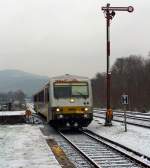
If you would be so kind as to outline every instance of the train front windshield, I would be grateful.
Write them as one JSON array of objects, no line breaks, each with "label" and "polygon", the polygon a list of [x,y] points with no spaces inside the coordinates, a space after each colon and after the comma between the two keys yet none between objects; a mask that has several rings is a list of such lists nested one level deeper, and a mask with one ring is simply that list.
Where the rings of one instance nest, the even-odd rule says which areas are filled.
[{"label": "train front windshield", "polygon": [[85,98],[89,97],[88,83],[87,82],[83,82],[81,83],[55,83],[54,86],[54,97],[57,98],[68,98],[72,97]]}]

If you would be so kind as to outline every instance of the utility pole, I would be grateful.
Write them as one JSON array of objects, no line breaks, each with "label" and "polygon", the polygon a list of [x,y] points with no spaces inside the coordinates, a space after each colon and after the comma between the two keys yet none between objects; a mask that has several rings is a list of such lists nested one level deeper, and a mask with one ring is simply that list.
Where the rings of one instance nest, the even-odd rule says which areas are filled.
[{"label": "utility pole", "polygon": [[111,108],[110,99],[110,94],[111,88],[110,90],[111,82],[110,84],[111,80],[110,63],[110,20],[112,20],[115,15],[115,11],[122,11],[133,12],[134,8],[132,6],[126,7],[110,7],[110,6],[109,2],[106,6],[107,7],[103,7],[100,9],[102,9],[105,15],[106,21],[106,38],[107,44],[106,42],[107,48],[106,46],[107,58],[107,69],[106,71],[107,75],[106,79],[107,77],[107,108],[105,121],[105,125],[107,126],[111,126],[112,124],[113,113]]}]

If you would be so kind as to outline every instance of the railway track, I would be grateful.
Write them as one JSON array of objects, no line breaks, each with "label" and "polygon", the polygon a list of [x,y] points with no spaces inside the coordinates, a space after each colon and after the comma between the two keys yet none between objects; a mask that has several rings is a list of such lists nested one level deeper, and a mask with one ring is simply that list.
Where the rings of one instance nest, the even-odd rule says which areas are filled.
[{"label": "railway track", "polygon": [[[140,114],[140,116],[138,114],[136,115],[135,114],[128,114],[128,113],[126,114],[127,118],[131,119],[140,120],[140,121],[147,121],[147,122],[150,122],[150,116],[149,115],[142,115]],[[124,113],[123,112],[118,113],[118,112],[113,112],[113,115],[117,117],[124,117]],[[101,112],[97,112],[98,114],[105,115],[106,112],[101,113]],[[138,116],[137,116],[138,115]]]},{"label": "railway track", "polygon": [[[146,121],[150,121],[150,113],[135,112],[133,112],[127,111],[126,114],[128,118],[133,118],[134,119]],[[124,115],[124,111],[115,110],[114,112],[113,110],[113,115],[115,116],[119,116],[119,117]],[[106,110],[94,109],[94,113],[103,114],[107,113],[106,112]]]},{"label": "railway track", "polygon": [[[114,147],[110,144],[110,140],[109,142],[105,139],[106,140],[102,139],[96,135],[95,135],[90,132],[85,130],[85,131],[73,133],[67,133],[59,132],[61,136],[67,140],[67,142],[81,154],[91,165],[91,167],[102,168],[149,168],[150,166],[148,163],[143,162],[142,158],[141,160],[140,157],[141,156],[134,157],[132,156],[133,152],[132,154],[128,154],[132,151],[127,151],[127,149],[122,150],[118,149],[117,145]],[[126,152],[123,151],[126,150]]]},{"label": "railway track", "polygon": [[[141,117],[137,116],[129,115],[128,114],[126,115],[127,117],[128,118],[137,120],[150,122],[150,118]],[[117,117],[124,117],[124,114],[113,114]]]},{"label": "railway track", "polygon": [[[141,123],[134,121],[130,122],[130,121],[125,122],[128,124],[137,126],[150,129],[150,123],[145,123],[141,122]],[[115,119],[115,117],[113,117],[113,121],[114,121],[122,123],[124,122],[124,119],[123,118]],[[103,116],[94,115],[95,118],[100,118],[105,119],[105,117]]]},{"label": "railway track", "polygon": [[[135,125],[138,126],[146,128],[150,128],[150,118],[145,118],[144,116],[142,117],[127,114],[126,117],[127,115],[127,124]],[[113,119],[113,121],[122,122],[124,122],[124,117],[123,113],[119,112],[119,115],[118,112],[114,112]],[[105,111],[101,112],[102,111],[98,111],[94,112],[94,117],[99,118],[105,119]]]},{"label": "railway track", "polygon": [[[117,149],[121,147],[117,144],[118,143],[111,145],[113,143],[106,141],[108,142],[104,142],[104,138],[102,141],[96,134],[95,136],[93,132],[92,135],[88,135],[91,134],[90,132],[85,130],[84,132],[75,132],[71,133],[59,132],[61,133],[54,136],[60,146],[68,156],[69,155],[71,162],[73,158],[76,165],[74,165],[78,168],[89,168],[93,167],[110,168],[131,168],[129,167],[136,168],[138,167],[143,168],[149,168],[150,164],[142,161],[144,156],[140,154],[130,150],[125,147],[122,147],[122,149]],[[136,156],[132,157],[134,152]],[[150,158],[147,157],[148,161]],[[59,136],[61,135],[62,137]],[[76,150],[73,149],[75,148]]]}]

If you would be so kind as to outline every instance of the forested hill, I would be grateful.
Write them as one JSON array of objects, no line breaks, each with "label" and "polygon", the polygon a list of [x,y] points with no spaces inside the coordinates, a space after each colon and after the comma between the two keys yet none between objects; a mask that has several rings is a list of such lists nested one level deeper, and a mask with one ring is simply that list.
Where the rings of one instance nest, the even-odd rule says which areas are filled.
[{"label": "forested hill", "polygon": [[33,94],[40,89],[43,85],[44,84],[48,81],[48,77],[44,76],[37,75],[33,74],[18,70],[4,70],[0,71],[0,92],[4,92],[15,91],[20,89],[21,90],[28,96],[32,96],[32,94]]}]

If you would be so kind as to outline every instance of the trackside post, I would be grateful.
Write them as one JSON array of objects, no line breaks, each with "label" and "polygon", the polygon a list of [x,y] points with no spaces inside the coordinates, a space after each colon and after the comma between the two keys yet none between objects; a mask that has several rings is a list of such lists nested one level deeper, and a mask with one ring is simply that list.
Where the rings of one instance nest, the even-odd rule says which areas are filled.
[{"label": "trackside post", "polygon": [[123,106],[124,112],[124,122],[125,128],[125,132],[127,132],[127,126],[126,117],[127,119],[126,112],[126,105],[128,105],[128,95],[124,94],[121,96],[121,102]]},{"label": "trackside post", "polygon": [[[110,102],[110,91],[111,86],[110,82],[111,80],[110,63],[110,21],[114,18],[116,10],[117,11],[126,11],[131,13],[132,11],[133,13],[134,8],[132,6],[124,7],[111,7],[109,3],[107,3],[106,7],[102,7],[101,10],[103,10],[106,20],[106,39],[107,43],[106,41],[107,48],[106,46],[107,56],[107,68],[106,73],[107,71],[107,78],[106,76],[107,80],[107,106],[105,122],[105,126],[110,126],[112,125],[113,111],[112,113]],[[111,112],[110,114],[110,109],[111,111]]]}]

